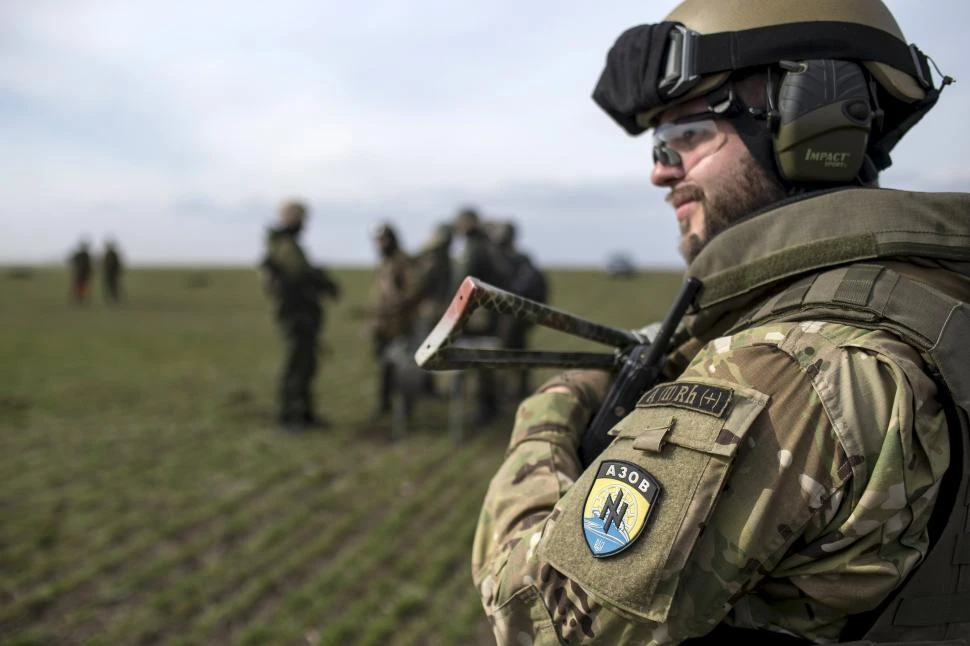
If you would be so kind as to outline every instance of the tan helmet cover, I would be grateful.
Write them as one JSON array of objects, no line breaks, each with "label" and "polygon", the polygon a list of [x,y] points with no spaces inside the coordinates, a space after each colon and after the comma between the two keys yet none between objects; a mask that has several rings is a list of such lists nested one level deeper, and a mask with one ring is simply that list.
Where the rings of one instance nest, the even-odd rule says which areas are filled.
[{"label": "tan helmet cover", "polygon": [[481,226],[481,218],[478,212],[474,207],[467,206],[459,209],[453,224],[455,231],[461,233],[466,233],[471,230]]},{"label": "tan helmet cover", "polygon": [[[678,23],[700,34],[709,34],[745,30],[791,23],[831,21],[857,23],[885,31],[906,44],[906,40],[894,17],[881,0],[683,0],[664,20]],[[870,61],[863,63],[879,84],[894,97],[905,102],[919,101],[926,96],[918,81],[907,74],[884,63]],[[669,104],[653,108],[637,115],[638,124],[646,128],[653,128],[658,115],[666,109],[704,95],[722,85],[729,77],[729,72],[721,72],[704,79],[695,87]]]},{"label": "tan helmet cover", "polygon": [[306,206],[302,202],[294,200],[288,200],[281,205],[279,209],[279,218],[281,223],[285,226],[292,226],[303,222],[306,216],[307,212]]}]

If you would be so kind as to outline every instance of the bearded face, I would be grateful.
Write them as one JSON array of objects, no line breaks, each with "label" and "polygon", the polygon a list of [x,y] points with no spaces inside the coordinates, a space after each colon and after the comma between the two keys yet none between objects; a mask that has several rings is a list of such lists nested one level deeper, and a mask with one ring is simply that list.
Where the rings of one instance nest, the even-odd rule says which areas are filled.
[{"label": "bearded face", "polygon": [[737,159],[735,172],[722,174],[676,188],[667,197],[667,202],[694,201],[700,209],[697,219],[685,218],[678,221],[681,234],[679,251],[689,265],[712,238],[754,212],[781,200],[785,197],[785,191],[779,182],[768,174],[745,150]]}]

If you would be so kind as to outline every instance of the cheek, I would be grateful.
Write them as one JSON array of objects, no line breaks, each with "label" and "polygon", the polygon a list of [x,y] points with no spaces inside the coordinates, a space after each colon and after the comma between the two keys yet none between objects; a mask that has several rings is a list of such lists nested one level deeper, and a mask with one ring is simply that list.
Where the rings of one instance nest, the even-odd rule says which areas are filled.
[{"label": "cheek", "polygon": [[737,175],[742,157],[750,154],[740,137],[735,134],[730,134],[716,151],[696,161],[690,168],[686,170],[688,175],[694,175],[698,178],[730,178]]},{"label": "cheek", "polygon": [[685,181],[697,185],[705,194],[705,203],[716,201],[725,188],[743,181],[743,168],[742,159],[748,152],[738,137],[731,137],[726,144],[715,153],[699,160],[686,171]]}]

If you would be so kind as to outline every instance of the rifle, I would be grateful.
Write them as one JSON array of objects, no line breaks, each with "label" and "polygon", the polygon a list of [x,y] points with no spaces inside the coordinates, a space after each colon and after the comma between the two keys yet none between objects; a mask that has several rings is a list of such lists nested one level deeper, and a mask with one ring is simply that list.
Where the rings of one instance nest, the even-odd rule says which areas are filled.
[{"label": "rifle", "polygon": [[[599,410],[584,433],[580,448],[580,458],[585,467],[612,441],[607,432],[633,408],[641,395],[658,381],[670,340],[682,317],[693,303],[702,286],[698,279],[690,278],[684,283],[655,337],[650,340],[641,332],[605,326],[509,292],[469,276],[462,282],[446,312],[415,353],[417,366],[431,370],[450,370],[472,367],[520,367],[597,368],[616,372],[616,377]],[[478,307],[613,347],[614,351],[609,353],[512,350],[490,350],[462,347],[455,344],[467,320]]]}]

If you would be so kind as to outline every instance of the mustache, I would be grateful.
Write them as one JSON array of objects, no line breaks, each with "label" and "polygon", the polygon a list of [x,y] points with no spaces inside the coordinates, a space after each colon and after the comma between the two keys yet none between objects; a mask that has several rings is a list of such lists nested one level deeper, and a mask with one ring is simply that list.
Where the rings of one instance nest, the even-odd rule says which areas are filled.
[{"label": "mustache", "polygon": [[672,190],[665,198],[666,203],[672,205],[677,202],[682,203],[688,201],[703,201],[704,197],[704,192],[699,186],[693,185],[686,185]]}]

